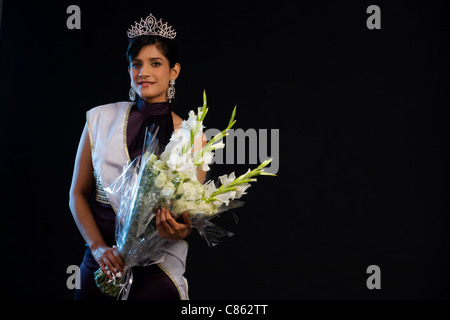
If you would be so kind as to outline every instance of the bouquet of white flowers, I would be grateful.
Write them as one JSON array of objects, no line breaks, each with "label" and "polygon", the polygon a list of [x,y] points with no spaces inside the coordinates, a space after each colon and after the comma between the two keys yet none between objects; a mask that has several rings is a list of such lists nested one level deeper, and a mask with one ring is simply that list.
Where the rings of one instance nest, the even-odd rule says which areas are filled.
[{"label": "bouquet of white flowers", "polygon": [[214,151],[225,146],[222,140],[235,122],[236,106],[226,129],[216,135],[199,150],[194,150],[194,142],[203,136],[203,122],[208,111],[205,91],[203,97],[203,106],[196,112],[190,110],[188,120],[183,121],[179,129],[172,134],[169,142],[159,157],[155,153],[158,143],[155,132],[148,133],[143,154],[126,167],[120,177],[110,186],[104,189],[108,194],[120,197],[120,205],[116,219],[116,239],[118,250],[126,266],[125,275],[116,274],[111,281],[99,268],[95,273],[95,279],[98,287],[104,292],[112,296],[117,296],[127,280],[131,266],[144,266],[159,262],[164,257],[158,249],[166,240],[160,237],[155,225],[156,209],[164,207],[169,209],[173,216],[177,217],[187,211],[192,219],[192,225],[207,242],[211,246],[216,244],[219,237],[223,236],[227,231],[215,225],[209,221],[221,212],[228,210],[244,195],[251,182],[255,182],[258,175],[275,175],[265,172],[263,168],[270,163],[270,158],[256,168],[236,178],[234,172],[229,175],[219,176],[220,184],[217,188],[213,180],[201,185],[197,178],[197,167],[207,172],[214,156]]}]

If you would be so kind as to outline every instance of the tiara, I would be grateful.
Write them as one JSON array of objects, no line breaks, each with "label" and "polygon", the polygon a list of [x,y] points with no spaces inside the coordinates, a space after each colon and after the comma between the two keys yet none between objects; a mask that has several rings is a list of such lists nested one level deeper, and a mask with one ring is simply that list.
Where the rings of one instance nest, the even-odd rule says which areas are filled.
[{"label": "tiara", "polygon": [[176,36],[176,32],[172,28],[172,27],[167,24],[167,22],[163,23],[161,19],[158,22],[155,17],[151,13],[145,20],[141,19],[139,23],[135,22],[135,25],[130,27],[127,32],[128,38],[132,39],[133,38],[143,35],[152,35],[159,36],[170,39],[174,39]]}]

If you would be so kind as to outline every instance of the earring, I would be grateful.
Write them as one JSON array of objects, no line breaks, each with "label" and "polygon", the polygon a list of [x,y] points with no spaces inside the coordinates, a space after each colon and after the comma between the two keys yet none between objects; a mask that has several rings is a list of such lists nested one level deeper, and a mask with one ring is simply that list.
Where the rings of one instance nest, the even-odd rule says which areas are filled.
[{"label": "earring", "polygon": [[175,80],[170,80],[169,85],[169,87],[167,91],[167,98],[169,102],[170,104],[171,102],[171,100],[174,99],[175,95],[175,89],[174,84],[175,86]]},{"label": "earring", "polygon": [[134,102],[136,98],[136,91],[131,87],[129,91],[129,98],[131,102]]}]

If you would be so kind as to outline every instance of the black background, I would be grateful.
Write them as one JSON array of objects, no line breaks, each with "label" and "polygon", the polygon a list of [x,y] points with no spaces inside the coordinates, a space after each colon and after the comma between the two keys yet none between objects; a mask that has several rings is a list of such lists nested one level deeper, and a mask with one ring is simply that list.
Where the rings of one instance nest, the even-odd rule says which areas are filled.
[{"label": "black background", "polygon": [[[214,1],[7,1],[3,2],[1,26],[0,122],[1,126],[2,242],[2,295],[18,299],[72,299],[74,293],[66,287],[67,266],[81,264],[85,244],[75,225],[68,206],[68,197],[77,145],[85,120],[85,112],[94,106],[128,99],[129,79],[125,57],[128,26],[150,13],[169,22],[178,32],[182,69],[176,85],[175,112],[183,118],[202,103],[202,90],[206,90],[210,109],[204,125],[208,128],[225,128],[233,106],[238,104],[236,129],[279,129],[280,148],[278,177],[260,177],[244,197],[245,206],[233,211],[240,219],[236,225],[231,213],[225,213],[214,221],[235,233],[211,249],[195,232],[187,239],[190,245],[186,273],[192,299],[431,299],[450,298],[449,253],[448,159],[449,53],[449,6],[443,2],[327,1],[304,2]],[[68,30],[66,8],[73,3],[81,8],[81,30]],[[366,8],[373,3],[381,8],[381,30],[368,30]],[[381,290],[369,290],[366,284],[370,264],[381,267]],[[234,171],[239,174],[256,165],[213,165],[212,178]]]}]

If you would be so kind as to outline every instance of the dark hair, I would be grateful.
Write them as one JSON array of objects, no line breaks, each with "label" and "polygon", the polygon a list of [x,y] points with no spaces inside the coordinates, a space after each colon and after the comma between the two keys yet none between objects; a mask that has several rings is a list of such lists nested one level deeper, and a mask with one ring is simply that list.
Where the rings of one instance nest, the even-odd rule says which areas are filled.
[{"label": "dark hair", "polygon": [[129,63],[138,55],[140,51],[144,46],[149,45],[155,44],[158,48],[168,60],[171,68],[173,68],[178,61],[178,51],[175,39],[169,39],[158,36],[148,35],[143,35],[135,38],[129,39],[129,42],[126,54],[127,59]]}]

